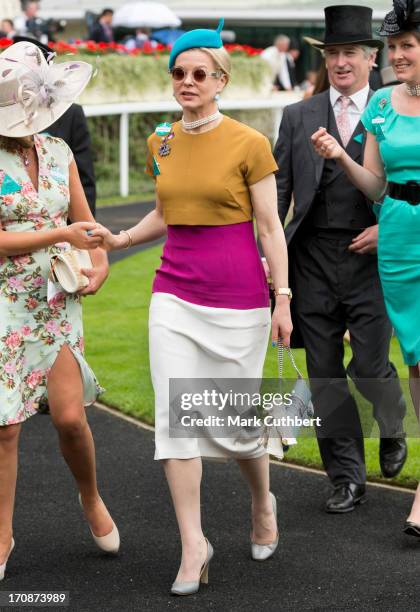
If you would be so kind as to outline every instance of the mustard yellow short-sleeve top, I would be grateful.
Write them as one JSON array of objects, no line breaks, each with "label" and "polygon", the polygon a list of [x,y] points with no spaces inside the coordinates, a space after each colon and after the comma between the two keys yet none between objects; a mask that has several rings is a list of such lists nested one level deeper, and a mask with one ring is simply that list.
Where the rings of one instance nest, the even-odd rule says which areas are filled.
[{"label": "mustard yellow short-sleeve top", "polygon": [[148,153],[146,172],[155,178],[157,193],[162,203],[165,223],[169,225],[227,225],[253,220],[253,211],[249,187],[278,169],[268,139],[257,131],[225,115],[218,126],[211,130],[198,134],[185,133],[182,129],[180,121],[172,125],[174,136],[168,143],[170,147],[170,154],[164,157],[158,154],[163,139],[154,133],[148,139]]}]

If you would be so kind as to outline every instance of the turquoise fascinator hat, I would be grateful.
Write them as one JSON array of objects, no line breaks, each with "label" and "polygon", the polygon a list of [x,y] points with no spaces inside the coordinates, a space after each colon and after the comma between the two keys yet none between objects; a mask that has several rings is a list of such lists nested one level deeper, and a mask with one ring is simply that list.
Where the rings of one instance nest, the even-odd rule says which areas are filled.
[{"label": "turquoise fascinator hat", "polygon": [[220,48],[224,46],[220,35],[224,25],[224,19],[221,18],[216,30],[204,29],[197,29],[187,32],[177,39],[171,51],[169,59],[169,70],[173,69],[177,56],[181,53],[190,49],[203,47],[206,48]]}]

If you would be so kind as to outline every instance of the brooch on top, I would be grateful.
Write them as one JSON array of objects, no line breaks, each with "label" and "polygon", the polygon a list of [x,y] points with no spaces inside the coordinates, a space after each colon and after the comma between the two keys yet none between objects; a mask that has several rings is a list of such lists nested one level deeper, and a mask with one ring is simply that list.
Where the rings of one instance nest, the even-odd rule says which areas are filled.
[{"label": "brooch on top", "polygon": [[379,102],[379,107],[382,111],[383,110],[385,106],[386,106],[388,101],[387,100],[386,98],[382,98]]},{"label": "brooch on top", "polygon": [[161,144],[158,151],[159,156],[164,157],[168,156],[171,152],[171,148],[168,142],[173,139],[175,135],[172,129],[172,124],[165,122],[158,125],[155,130],[156,134],[161,137]]}]

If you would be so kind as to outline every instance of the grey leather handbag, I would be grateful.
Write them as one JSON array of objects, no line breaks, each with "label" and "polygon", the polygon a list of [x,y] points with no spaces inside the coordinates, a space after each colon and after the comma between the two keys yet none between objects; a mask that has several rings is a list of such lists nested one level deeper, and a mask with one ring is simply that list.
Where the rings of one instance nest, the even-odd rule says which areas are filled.
[{"label": "grey leather handbag", "polygon": [[283,390],[284,352],[286,351],[291,361],[293,367],[297,375],[297,379],[291,391],[287,395],[287,401],[279,405],[273,405],[270,409],[266,409],[266,416],[272,416],[269,420],[271,424],[265,425],[263,434],[260,439],[261,443],[266,447],[268,452],[280,459],[283,458],[284,452],[291,445],[297,443],[296,439],[299,435],[300,425],[304,420],[312,418],[314,414],[314,410],[311,398],[311,393],[308,385],[296,364],[293,354],[290,347],[285,347],[283,343],[278,341],[278,372],[280,389]]}]

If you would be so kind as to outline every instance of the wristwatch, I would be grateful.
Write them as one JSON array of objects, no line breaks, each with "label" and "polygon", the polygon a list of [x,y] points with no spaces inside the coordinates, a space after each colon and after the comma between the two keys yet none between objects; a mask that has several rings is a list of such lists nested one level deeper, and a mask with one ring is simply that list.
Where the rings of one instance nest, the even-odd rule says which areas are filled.
[{"label": "wristwatch", "polygon": [[284,295],[288,296],[289,300],[289,302],[292,298],[292,292],[290,288],[277,288],[274,293],[275,297],[279,296]]}]

